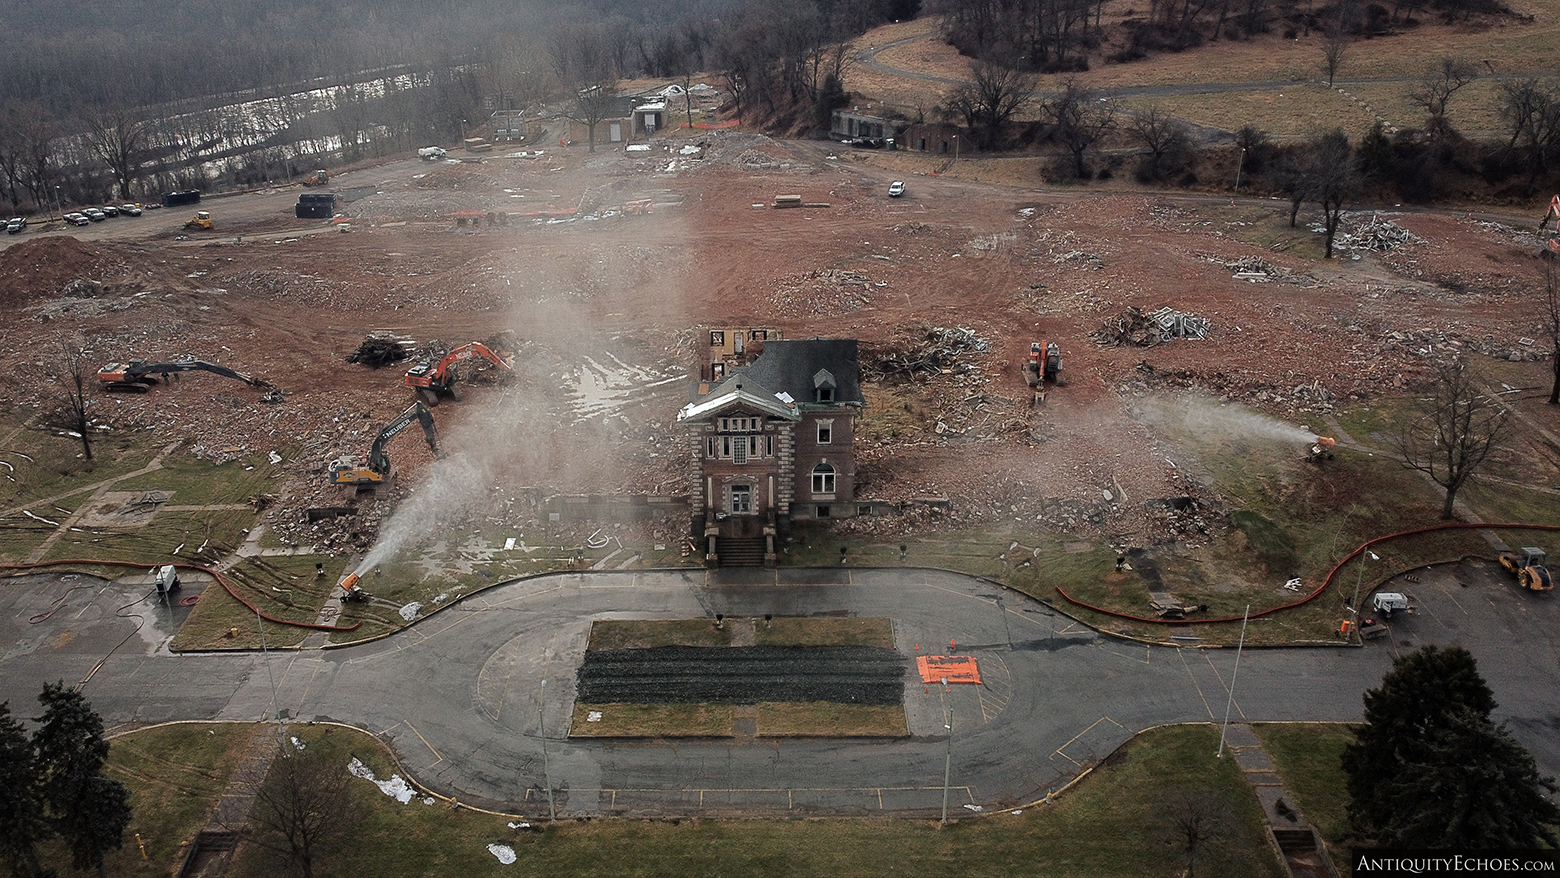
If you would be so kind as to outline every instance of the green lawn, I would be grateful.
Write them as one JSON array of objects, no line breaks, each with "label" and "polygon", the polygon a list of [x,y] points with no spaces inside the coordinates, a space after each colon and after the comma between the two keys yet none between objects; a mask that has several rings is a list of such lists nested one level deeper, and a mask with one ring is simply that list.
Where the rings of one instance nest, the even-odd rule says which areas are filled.
[{"label": "green lawn", "polygon": [[[874,877],[886,875],[955,874],[972,878],[1047,875],[1158,878],[1181,873],[1180,859],[1168,837],[1166,804],[1188,791],[1208,796],[1222,830],[1197,860],[1197,874],[1278,878],[1283,873],[1265,838],[1259,805],[1232,760],[1216,760],[1218,729],[1207,724],[1156,729],[1136,738],[1053,804],[976,817],[961,810],[954,825],[941,830],[935,820],[863,819],[638,820],[622,819],[536,823],[543,831],[508,828],[514,818],[451,809],[446,802],[398,804],[365,781],[354,788],[354,800],[340,813],[348,831],[317,863],[321,875],[429,876],[468,875],[628,876],[634,878],[700,875]],[[373,739],[338,728],[299,728],[309,747],[329,748],[343,766],[355,754],[384,779],[396,770]],[[278,875],[277,863],[253,851],[245,851],[228,874],[234,878]],[[503,866],[487,848],[491,843],[510,846],[518,858],[513,866]]]}]

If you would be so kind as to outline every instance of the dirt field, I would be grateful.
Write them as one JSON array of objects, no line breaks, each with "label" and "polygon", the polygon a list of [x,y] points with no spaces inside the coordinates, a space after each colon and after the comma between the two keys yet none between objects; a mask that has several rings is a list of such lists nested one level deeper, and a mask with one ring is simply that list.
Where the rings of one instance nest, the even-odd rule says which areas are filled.
[{"label": "dirt field", "polygon": [[[1504,359],[1528,357],[1529,387],[1543,382],[1537,300],[1540,271],[1532,233],[1452,212],[1351,214],[1349,231],[1374,218],[1412,235],[1388,253],[1358,252],[1324,263],[1315,231],[1289,228],[1279,202],[1021,189],[920,174],[909,158],[889,170],[830,146],[723,132],[695,154],[680,154],[693,140],[658,141],[654,152],[561,148],[523,156],[427,164],[410,159],[339,175],[351,231],[290,217],[298,189],[208,200],[218,229],[184,237],[176,209],[108,221],[72,234],[42,231],[8,239],[0,256],[0,367],[20,406],[39,406],[52,391],[58,337],[88,348],[93,362],[192,355],[264,377],[287,394],[274,405],[240,383],[198,372],[142,395],[94,395],[93,417],[107,428],[183,440],[191,453],[217,461],[276,450],[289,471],[266,518],[276,537],[334,552],[366,550],[393,499],[420,494],[404,528],[418,538],[445,538],[487,523],[535,520],[537,497],[566,492],[686,494],[693,465],[676,423],[699,326],[778,326],[786,335],[860,338],[869,409],[860,430],[861,497],[893,501],[946,496],[950,510],[841,525],[881,533],[1018,523],[1132,546],[1219,524],[1215,515],[1193,523],[1147,510],[1145,500],[1192,496],[1214,511],[1221,505],[1172,444],[1137,411],[1142,402],[1196,388],[1322,433],[1334,407],[1399,391],[1425,366],[1423,352],[1450,345]],[[375,370],[345,361],[371,331],[457,344],[506,331],[516,338],[518,380],[434,409],[448,459],[436,465],[414,429],[390,444],[399,483],[378,502],[326,484],[324,466],[341,454],[365,454],[375,433],[413,400],[397,365]],[[1208,337],[1144,347],[1096,342],[1132,306],[1149,312],[1167,306],[1208,320]],[[1034,410],[1019,371],[1031,341],[1059,341],[1068,384]],[[944,368],[911,376],[893,369],[908,353],[945,352]],[[359,504],[367,515],[310,526],[305,508]],[[507,225],[457,226],[454,211],[507,212]],[[800,194],[814,208],[767,209],[776,194]],[[652,538],[678,540],[687,522],[653,525]],[[1534,479],[1553,487],[1556,469],[1548,452]],[[624,215],[621,204],[651,199],[650,215]],[[893,178],[910,181],[905,198],[885,197]]]}]

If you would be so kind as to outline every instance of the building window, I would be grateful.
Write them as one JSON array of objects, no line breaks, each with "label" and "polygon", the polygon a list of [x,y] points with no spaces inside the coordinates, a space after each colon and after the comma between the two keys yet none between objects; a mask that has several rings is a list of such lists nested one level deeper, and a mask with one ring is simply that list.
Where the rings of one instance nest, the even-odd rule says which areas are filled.
[{"label": "building window", "polygon": [[858,505],[856,508],[856,515],[859,517],[867,517],[871,515],[871,505]]},{"label": "building window", "polygon": [[762,430],[761,419],[756,417],[730,417],[718,419],[718,431],[724,433],[744,433],[757,432]]},{"label": "building window", "polygon": [[723,347],[725,343],[725,331],[710,331],[710,347]]},{"label": "building window", "polygon": [[718,457],[717,450],[717,441],[716,437],[708,437],[707,441],[706,458],[714,458]]},{"label": "building window", "polygon": [[737,437],[733,445],[733,449],[732,460],[734,464],[742,465],[747,463],[749,447],[749,442],[742,437]]},{"label": "building window", "polygon": [[831,507],[827,505],[820,505],[816,507],[816,518],[827,518],[831,517]]},{"label": "building window", "polygon": [[753,489],[751,485],[740,484],[730,486],[728,496],[728,511],[732,514],[752,514]]},{"label": "building window", "polygon": [[767,435],[764,437],[765,443],[765,456],[770,457],[774,456],[774,447],[775,437],[772,435]]},{"label": "building window", "polygon": [[812,494],[834,494],[836,489],[836,471],[832,465],[825,463],[819,463],[811,472]]},{"label": "building window", "polygon": [[830,445],[832,442],[832,420],[821,420],[817,422],[817,429],[816,440],[818,445]]}]

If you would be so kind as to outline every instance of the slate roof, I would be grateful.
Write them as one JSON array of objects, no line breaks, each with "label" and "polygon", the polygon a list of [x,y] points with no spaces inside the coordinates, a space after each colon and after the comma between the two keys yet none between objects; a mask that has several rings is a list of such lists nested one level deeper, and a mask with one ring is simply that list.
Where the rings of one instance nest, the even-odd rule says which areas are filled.
[{"label": "slate roof", "polygon": [[[814,339],[800,340],[773,340],[766,342],[762,353],[750,365],[734,370],[705,394],[698,394],[696,385],[691,389],[690,402],[679,414],[679,421],[697,418],[721,408],[740,397],[752,400],[756,395],[769,404],[763,407],[778,412],[777,403],[793,410],[846,405],[864,406],[864,399],[860,389],[857,341],[853,339]],[[834,400],[830,403],[815,403],[817,387],[834,387]]]}]

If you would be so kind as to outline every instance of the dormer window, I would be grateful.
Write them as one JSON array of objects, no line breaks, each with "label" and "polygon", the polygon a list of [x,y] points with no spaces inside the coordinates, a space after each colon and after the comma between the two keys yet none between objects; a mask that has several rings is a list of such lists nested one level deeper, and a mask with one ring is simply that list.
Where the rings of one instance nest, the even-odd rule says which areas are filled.
[{"label": "dormer window", "polygon": [[812,377],[815,390],[815,403],[832,404],[835,400],[835,391],[837,386],[834,376],[826,369],[821,369]]}]

